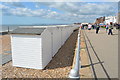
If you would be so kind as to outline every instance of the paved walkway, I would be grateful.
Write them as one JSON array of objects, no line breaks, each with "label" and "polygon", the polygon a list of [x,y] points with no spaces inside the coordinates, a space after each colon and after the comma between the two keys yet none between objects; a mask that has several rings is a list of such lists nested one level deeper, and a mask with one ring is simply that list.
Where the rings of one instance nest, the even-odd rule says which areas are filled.
[{"label": "paved walkway", "polygon": [[6,63],[12,59],[11,51],[10,44],[10,35],[8,34],[4,35],[0,35],[0,46],[1,44],[0,49],[0,65],[2,65]]},{"label": "paved walkway", "polygon": [[12,60],[12,55],[10,54],[0,54],[0,65],[2,65]]},{"label": "paved walkway", "polygon": [[82,32],[84,32],[87,45],[88,49],[88,53],[91,54],[88,56],[90,56],[92,60],[91,60],[93,64],[91,68],[94,76],[92,77],[101,78],[118,78],[118,31],[114,29],[113,31],[114,35],[107,35],[107,34],[104,29],[100,29],[100,30],[99,34],[95,34],[95,30],[87,31],[89,30],[85,30]]}]

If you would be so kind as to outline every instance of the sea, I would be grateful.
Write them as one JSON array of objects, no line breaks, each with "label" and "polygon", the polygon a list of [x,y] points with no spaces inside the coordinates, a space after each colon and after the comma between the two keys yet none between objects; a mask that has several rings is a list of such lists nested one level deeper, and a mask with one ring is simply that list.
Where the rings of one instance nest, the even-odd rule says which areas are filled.
[{"label": "sea", "polygon": [[59,25],[70,25],[68,24],[41,24],[37,25],[36,24],[32,25],[0,25],[0,33],[4,32],[13,31],[15,29],[20,28],[18,27],[23,27],[30,26],[28,27],[39,26],[46,26]]}]

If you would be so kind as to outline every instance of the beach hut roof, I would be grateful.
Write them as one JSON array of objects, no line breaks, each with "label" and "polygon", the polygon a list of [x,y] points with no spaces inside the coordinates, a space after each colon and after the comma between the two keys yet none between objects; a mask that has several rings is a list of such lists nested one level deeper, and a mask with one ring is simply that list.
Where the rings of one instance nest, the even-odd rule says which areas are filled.
[{"label": "beach hut roof", "polygon": [[9,33],[14,34],[21,34],[34,35],[39,35],[47,28],[18,28]]}]

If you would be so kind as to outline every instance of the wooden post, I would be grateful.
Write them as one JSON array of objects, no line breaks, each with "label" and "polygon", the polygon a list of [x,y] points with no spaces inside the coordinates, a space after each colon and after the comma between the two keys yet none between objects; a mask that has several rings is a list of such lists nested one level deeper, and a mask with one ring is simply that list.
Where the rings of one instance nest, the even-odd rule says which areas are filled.
[{"label": "wooden post", "polygon": [[9,32],[9,25],[8,27],[8,34]]}]

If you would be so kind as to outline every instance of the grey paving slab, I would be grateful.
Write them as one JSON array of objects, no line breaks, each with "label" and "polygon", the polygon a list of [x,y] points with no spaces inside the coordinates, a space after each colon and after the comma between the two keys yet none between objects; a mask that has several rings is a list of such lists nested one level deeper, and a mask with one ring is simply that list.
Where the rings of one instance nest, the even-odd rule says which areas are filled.
[{"label": "grey paving slab", "polygon": [[[104,29],[101,29],[99,33],[100,34],[95,34],[95,30],[90,30],[92,31],[85,30],[85,32],[90,40],[90,41],[92,44],[92,45],[100,59],[103,63],[102,63],[104,66],[106,70],[110,77],[111,78],[118,78],[118,31],[114,29],[113,31],[114,35],[107,35],[107,34]],[[95,67],[96,73],[98,78],[105,78],[108,76],[105,76],[105,73],[103,69],[100,64],[96,64]],[[88,47],[89,45],[89,49],[93,62],[95,63],[99,62],[98,61],[95,55],[94,54],[94,53],[91,49],[90,45],[89,44],[87,40]]]},{"label": "grey paving slab", "polygon": [[2,64],[2,55],[0,53],[0,67]]},{"label": "grey paving slab", "polygon": [[12,55],[11,54],[7,55],[9,54],[5,55],[7,54],[0,54],[0,65],[4,64],[11,60],[12,60]]}]

